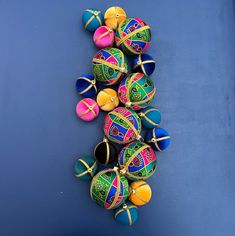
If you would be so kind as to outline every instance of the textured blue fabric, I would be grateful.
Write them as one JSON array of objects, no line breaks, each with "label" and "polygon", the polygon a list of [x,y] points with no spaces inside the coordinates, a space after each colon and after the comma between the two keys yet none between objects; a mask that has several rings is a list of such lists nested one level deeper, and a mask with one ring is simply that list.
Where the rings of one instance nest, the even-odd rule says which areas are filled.
[{"label": "textured blue fabric", "polygon": [[[141,120],[143,127],[145,127],[147,129],[151,129],[157,126],[158,126],[161,121],[161,114],[159,110],[151,106],[150,106],[146,108],[145,107],[142,111],[141,109],[141,113],[142,113],[146,114],[142,117],[141,116]],[[153,109],[155,110],[150,110]]]},{"label": "textured blue fabric", "polygon": [[[133,69],[134,67],[133,71],[135,72],[139,72],[144,73],[144,74],[149,76],[154,72],[155,68],[155,62],[146,62],[149,61],[155,61],[153,57],[147,54],[143,54],[139,56],[138,56],[133,59]],[[142,67],[139,65],[138,66],[139,58],[143,64]],[[144,70],[142,68],[143,66]],[[144,63],[145,62],[147,63]]]}]

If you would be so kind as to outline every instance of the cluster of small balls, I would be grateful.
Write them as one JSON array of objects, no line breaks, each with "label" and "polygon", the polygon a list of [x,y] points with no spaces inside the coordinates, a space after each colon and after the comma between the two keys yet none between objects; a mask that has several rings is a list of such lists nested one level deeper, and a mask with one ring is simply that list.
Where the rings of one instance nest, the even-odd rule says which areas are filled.
[{"label": "cluster of small balls", "polygon": [[[99,115],[100,111],[108,112],[105,117],[103,130],[104,134],[103,140],[97,144],[92,155],[82,156],[75,161],[75,176],[81,179],[90,180],[90,196],[100,206],[106,209],[113,209],[113,215],[116,221],[124,225],[132,225],[138,220],[138,207],[145,205],[151,200],[152,192],[150,185],[145,181],[157,171],[157,157],[155,151],[163,151],[170,145],[170,137],[167,131],[159,126],[161,119],[161,114],[158,109],[150,105],[156,93],[156,86],[149,76],[155,71],[155,61],[153,57],[145,53],[151,43],[151,30],[149,25],[141,19],[136,17],[128,18],[125,11],[120,7],[115,6],[108,8],[103,16],[101,11],[93,8],[87,9],[83,12],[82,21],[85,29],[93,33],[93,42],[99,49],[95,54],[91,62],[92,73],[84,73],[76,79],[76,90],[83,98],[76,104],[76,113],[79,118],[87,122],[94,120]],[[132,62],[132,71],[128,71],[128,59],[129,55]],[[146,132],[145,138],[141,138],[141,132],[144,127]]]}]

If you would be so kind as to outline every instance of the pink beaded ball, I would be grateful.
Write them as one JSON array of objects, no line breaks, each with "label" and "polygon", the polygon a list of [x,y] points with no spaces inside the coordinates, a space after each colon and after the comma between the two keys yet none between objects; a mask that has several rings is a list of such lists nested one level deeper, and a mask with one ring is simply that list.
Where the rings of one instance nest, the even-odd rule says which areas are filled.
[{"label": "pink beaded ball", "polygon": [[95,100],[89,98],[85,98],[83,99],[77,103],[76,108],[76,113],[78,117],[85,121],[91,121],[97,117],[99,113],[99,107],[96,102]]},{"label": "pink beaded ball", "polygon": [[107,26],[99,26],[101,27],[97,28],[93,36],[93,40],[95,44],[98,48],[112,47],[113,43],[114,45],[114,40],[115,34],[113,30]]}]

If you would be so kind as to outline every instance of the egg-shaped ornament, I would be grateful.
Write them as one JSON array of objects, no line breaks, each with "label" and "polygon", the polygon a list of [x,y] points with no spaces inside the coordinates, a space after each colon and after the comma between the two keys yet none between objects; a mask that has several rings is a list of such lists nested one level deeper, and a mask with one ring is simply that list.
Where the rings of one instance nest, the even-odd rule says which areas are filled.
[{"label": "egg-shaped ornament", "polygon": [[96,80],[93,75],[87,74],[82,74],[81,76],[76,79],[76,89],[78,93],[84,97],[92,97],[96,95],[97,91],[97,87]]},{"label": "egg-shaped ornament", "polygon": [[83,99],[77,103],[76,108],[76,113],[79,118],[85,121],[91,121],[95,119],[98,115],[99,113],[99,107],[96,102],[96,101],[90,98],[85,98]]},{"label": "egg-shaped ornament", "polygon": [[150,144],[152,148],[156,151],[162,151],[169,147],[170,141],[170,137],[168,133],[165,129],[158,127],[157,127],[150,130],[148,131],[145,138],[145,141]]},{"label": "egg-shaped ornament", "polygon": [[129,187],[127,179],[119,174],[117,166],[112,169],[109,169],[103,170],[99,172],[93,177],[90,188],[90,194],[92,199],[99,205],[107,209],[113,209],[117,207],[123,203],[126,199],[128,197],[129,191]]},{"label": "egg-shaped ornament", "polygon": [[120,206],[114,210],[114,217],[116,221],[117,222],[123,225],[132,225],[137,221],[138,217],[138,210],[137,206],[133,205],[131,202],[127,201]]},{"label": "egg-shaped ornament", "polygon": [[125,175],[128,179],[133,180],[142,180],[146,179],[150,177],[155,173],[157,165],[157,159],[155,154],[153,150],[150,146],[143,142],[137,141],[135,141],[123,147],[123,148],[119,154],[118,159],[118,161],[120,169],[120,173]]},{"label": "egg-shaped ornament", "polygon": [[140,115],[142,126],[148,129],[151,129],[155,127],[159,126],[161,119],[161,114],[159,110],[153,107],[149,106],[150,107],[145,108],[138,113],[139,117]]},{"label": "egg-shaped ornament", "polygon": [[93,73],[96,79],[101,82],[105,85],[111,85],[116,84],[121,80],[126,77],[126,76],[128,72],[128,64],[126,56],[124,55],[122,51],[116,48],[104,48],[97,52],[93,58],[92,62],[93,64]]},{"label": "egg-shaped ornament", "polygon": [[101,27],[97,28],[95,32],[94,31],[93,40],[94,42],[97,47],[100,48],[112,47],[114,43],[114,38],[115,34],[113,30],[107,26],[99,26]]},{"label": "egg-shaped ornament", "polygon": [[119,24],[126,19],[126,13],[123,8],[116,6],[114,6],[107,9],[104,15],[105,24],[109,27],[115,30],[116,30]]},{"label": "egg-shaped ornament", "polygon": [[98,162],[104,165],[107,165],[113,163],[116,159],[117,161],[118,153],[117,149],[114,144],[108,141],[108,139],[104,138],[102,142],[98,143],[96,147],[95,146],[94,155],[95,157]]},{"label": "egg-shaped ornament", "polygon": [[129,107],[133,109],[134,110],[138,110],[142,109],[146,107],[150,104],[153,99],[156,92],[156,88],[153,82],[149,77],[144,75],[143,73],[137,73],[139,72],[130,74],[127,78],[123,79],[119,86],[118,91],[119,100],[127,107]]},{"label": "egg-shaped ornament", "polygon": [[98,10],[94,8],[90,8],[85,10],[82,16],[82,22],[84,26],[85,29],[91,32],[93,32],[104,23],[104,17],[102,13]]},{"label": "egg-shaped ornament", "polygon": [[128,109],[124,107],[117,107],[112,111],[107,114],[104,120],[104,132],[107,138],[111,141],[120,144],[125,144],[141,138],[140,134],[141,130],[141,122],[139,117],[136,112],[130,109]]},{"label": "egg-shaped ornament", "polygon": [[150,44],[151,39],[151,35],[150,26],[145,23],[144,21],[139,18],[127,18],[126,20],[122,21],[118,27],[116,32],[115,39],[117,47],[123,51],[125,53],[131,55],[136,55],[143,54],[148,48]]},{"label": "egg-shaped ornament", "polygon": [[82,157],[76,160],[74,168],[75,176],[79,178],[80,179],[87,180],[91,180],[97,172],[98,170],[97,164],[95,159],[93,158],[95,157],[88,156],[84,156],[86,157]]},{"label": "egg-shaped ornament", "polygon": [[105,88],[98,93],[97,98],[97,104],[99,105],[100,109],[106,111],[110,111],[117,107],[119,104],[119,99],[117,93],[114,89],[109,88]]},{"label": "egg-shaped ornament", "polygon": [[154,72],[155,68],[155,63],[156,63],[153,57],[147,54],[142,54],[137,56],[136,56],[133,61],[133,71],[135,72],[139,72],[145,74],[147,76],[149,76]]},{"label": "egg-shaped ornament", "polygon": [[150,186],[149,185],[149,184],[142,180],[138,180],[131,183],[130,187],[130,191],[129,200],[134,204],[138,206],[141,206],[147,204],[150,200],[152,195],[152,191]]}]

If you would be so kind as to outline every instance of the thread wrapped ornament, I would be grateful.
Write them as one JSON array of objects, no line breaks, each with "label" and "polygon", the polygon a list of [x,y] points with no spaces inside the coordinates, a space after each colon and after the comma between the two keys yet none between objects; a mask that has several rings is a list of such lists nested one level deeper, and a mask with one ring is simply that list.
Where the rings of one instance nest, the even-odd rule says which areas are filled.
[{"label": "thread wrapped ornament", "polygon": [[122,21],[118,27],[116,32],[115,39],[117,47],[123,51],[125,53],[131,55],[138,55],[144,53],[148,48],[150,44],[151,39],[151,35],[150,26],[145,23],[144,21],[139,18],[127,18],[126,20]]},{"label": "thread wrapped ornament", "polygon": [[131,183],[130,187],[130,191],[129,200],[134,204],[138,206],[141,206],[146,204],[150,201],[152,194],[151,188],[150,188],[149,184],[142,180],[138,180]]},{"label": "thread wrapped ornament", "polygon": [[119,24],[126,19],[126,12],[121,7],[115,6],[107,9],[104,15],[104,20],[106,25],[111,28],[115,30],[116,30]]},{"label": "thread wrapped ornament", "polygon": [[127,179],[119,174],[117,167],[112,168],[114,169],[109,169],[103,170],[99,172],[93,177],[90,188],[90,194],[92,199],[99,205],[107,209],[113,209],[117,207],[123,203],[126,199],[128,196],[129,191],[129,187]]},{"label": "thread wrapped ornament", "polygon": [[150,130],[148,131],[145,138],[145,141],[150,144],[151,147],[156,151],[162,151],[166,149],[169,146],[170,142],[170,137],[168,133],[165,129],[158,127],[157,127]]},{"label": "thread wrapped ornament", "polygon": [[98,169],[96,161],[93,157],[87,156],[83,157],[82,157],[76,160],[74,168],[75,176],[81,179],[86,180],[91,180],[97,172]]},{"label": "thread wrapped ornament", "polygon": [[104,132],[106,136],[109,140],[119,144],[125,144],[141,138],[140,134],[141,128],[141,122],[139,117],[136,112],[133,111],[124,107],[117,107],[112,111],[107,114],[104,120]]},{"label": "thread wrapped ornament", "polygon": [[115,34],[113,30],[107,26],[101,26],[95,30],[93,37],[93,40],[95,44],[98,48],[112,47],[114,43],[114,38]]},{"label": "thread wrapped ornament", "polygon": [[118,153],[117,149],[113,143],[109,142],[105,137],[102,142],[98,143],[96,147],[95,146],[94,155],[95,157],[98,162],[104,165],[107,165],[112,163],[117,159]]},{"label": "thread wrapped ornament", "polygon": [[97,103],[100,108],[101,109],[105,111],[110,111],[117,107],[119,104],[119,99],[117,93],[114,89],[107,88],[100,91],[97,96]]},{"label": "thread wrapped ornament", "polygon": [[156,90],[155,86],[153,82],[150,78],[146,76],[142,73],[136,72],[138,73],[133,73],[128,76],[127,78],[123,79],[119,86],[118,91],[118,95],[121,102],[125,104],[126,107],[130,107],[134,110],[138,110],[142,109],[146,107],[150,104],[154,97]]},{"label": "thread wrapped ornament", "polygon": [[123,147],[123,148],[119,154],[118,159],[118,161],[120,169],[120,173],[126,176],[128,179],[133,180],[142,180],[146,179],[150,177],[155,173],[157,165],[157,159],[155,154],[153,150],[150,146],[143,142],[137,141],[135,141]]},{"label": "thread wrapped ornament", "polygon": [[92,60],[93,66],[93,73],[96,79],[106,85],[111,85],[116,84],[126,76],[128,72],[128,68],[127,59],[125,55],[124,55],[122,51],[116,48],[104,48],[106,49],[102,49],[96,53]]},{"label": "thread wrapped ornament", "polygon": [[130,226],[136,222],[138,218],[138,210],[137,206],[134,205],[128,201],[127,201],[124,203],[119,207],[114,210],[114,217],[117,222],[123,225],[130,225]]},{"label": "thread wrapped ornament", "polygon": [[76,113],[78,117],[85,121],[91,121],[95,119],[98,116],[99,112],[99,107],[96,102],[96,101],[90,98],[85,98],[83,99],[77,103],[76,108]]},{"label": "thread wrapped ornament", "polygon": [[96,80],[93,75],[87,74],[82,74],[81,76],[77,78],[76,83],[76,89],[78,92],[78,93],[84,97],[92,97],[97,94],[97,89]]},{"label": "thread wrapped ornament", "polygon": [[82,16],[82,22],[84,26],[85,29],[91,32],[93,32],[104,23],[104,18],[102,12],[94,8],[90,8],[85,10]]},{"label": "thread wrapped ornament", "polygon": [[158,126],[160,124],[161,118],[161,114],[159,110],[153,107],[149,106],[150,107],[145,108],[138,113],[141,119],[142,126],[148,129],[151,129]]},{"label": "thread wrapped ornament", "polygon": [[133,71],[136,72],[140,72],[146,75],[146,76],[150,76],[153,72],[155,69],[155,61],[152,56],[151,56],[147,54],[141,54],[134,58],[133,63]]}]

